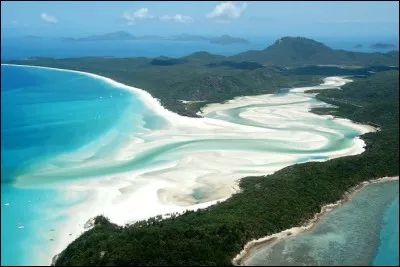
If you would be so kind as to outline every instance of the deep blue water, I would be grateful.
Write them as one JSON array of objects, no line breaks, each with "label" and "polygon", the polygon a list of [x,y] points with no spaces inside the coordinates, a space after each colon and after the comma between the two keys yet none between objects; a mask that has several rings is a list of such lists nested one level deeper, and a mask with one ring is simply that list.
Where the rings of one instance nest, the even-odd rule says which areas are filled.
[{"label": "deep blue water", "polygon": [[[277,38],[271,37],[260,37],[248,38],[251,44],[241,44],[225,45],[211,44],[207,42],[189,42],[167,41],[147,41],[143,40],[135,41],[102,41],[95,45],[91,42],[65,42],[55,39],[30,39],[19,37],[4,37],[1,41],[1,59],[5,60],[16,59],[22,59],[35,56],[45,56],[59,58],[97,56],[132,57],[142,56],[147,57],[167,56],[172,57],[182,57],[198,51],[206,51],[211,53],[229,56],[249,50],[262,50],[273,44]],[[380,42],[392,43],[398,47],[398,42],[397,38],[377,38],[367,39],[363,38],[359,39],[339,38],[314,38],[335,49],[342,49],[351,51],[368,52],[387,52],[393,49],[374,49],[369,47],[370,44]],[[362,44],[364,48],[358,49],[353,47],[357,44]]]}]

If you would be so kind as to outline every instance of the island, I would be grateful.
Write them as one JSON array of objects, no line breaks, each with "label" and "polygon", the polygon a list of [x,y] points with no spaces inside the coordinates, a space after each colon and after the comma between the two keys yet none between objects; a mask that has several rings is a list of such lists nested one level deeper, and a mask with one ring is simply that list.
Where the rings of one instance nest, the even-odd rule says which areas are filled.
[{"label": "island", "polygon": [[223,35],[219,37],[214,37],[209,39],[210,43],[217,44],[225,45],[234,44],[246,44],[250,43],[249,41],[243,38],[240,38],[232,37],[228,35]]},{"label": "island", "polygon": [[353,47],[355,48],[363,48],[363,45],[362,44],[358,44]]},{"label": "island", "polygon": [[176,35],[165,38],[168,40],[177,41],[206,41],[209,39],[207,38],[202,36],[190,34],[183,33],[183,34]]},{"label": "island", "polygon": [[64,38],[61,40],[69,42],[88,41],[101,41],[120,40],[136,40],[137,38],[131,34],[124,31],[119,31],[115,32],[109,33],[104,34],[88,36],[89,37],[75,38],[70,37]]},{"label": "island", "polygon": [[371,43],[370,48],[381,49],[394,49],[397,47],[393,44],[387,43],[374,43],[376,44],[372,44]]},{"label": "island", "polygon": [[113,32],[104,34],[92,35],[84,37],[77,38],[71,37],[62,38],[62,40],[68,42],[91,41],[108,41],[112,40],[117,41],[135,40],[158,41],[178,41],[182,42],[193,41],[206,41],[213,44],[227,45],[236,44],[247,44],[251,42],[243,38],[233,37],[228,35],[216,36],[211,36],[207,37],[196,35],[187,34],[183,34],[166,37],[154,35],[135,36],[128,32],[124,31],[117,31]]},{"label": "island", "polygon": [[327,75],[350,76],[353,82],[344,85],[341,90],[319,90],[315,98],[337,107],[314,108],[312,112],[322,115],[347,118],[353,121],[372,125],[380,129],[361,136],[366,143],[365,151],[357,155],[338,158],[323,162],[300,163],[286,167],[270,175],[243,177],[238,184],[240,190],[225,201],[197,211],[187,211],[180,215],[173,214],[166,218],[161,215],[123,226],[114,224],[100,214],[90,222],[92,227],[65,248],[59,255],[55,255],[53,264],[57,266],[76,265],[144,265],[148,266],[171,265],[234,265],[236,257],[249,242],[306,224],[326,205],[340,201],[349,191],[366,181],[399,174],[399,110],[398,96],[399,90],[398,51],[371,54],[332,49],[322,43],[302,37],[283,37],[262,51],[249,51],[228,57],[201,52],[177,59],[162,57],[156,59],[142,58],[94,58],[17,60],[1,62],[14,64],[42,66],[89,72],[105,76],[122,83],[144,89],[160,100],[161,104],[168,109],[185,116],[200,117],[198,113],[207,103],[219,103],[241,96],[277,93],[283,88],[317,85]]}]

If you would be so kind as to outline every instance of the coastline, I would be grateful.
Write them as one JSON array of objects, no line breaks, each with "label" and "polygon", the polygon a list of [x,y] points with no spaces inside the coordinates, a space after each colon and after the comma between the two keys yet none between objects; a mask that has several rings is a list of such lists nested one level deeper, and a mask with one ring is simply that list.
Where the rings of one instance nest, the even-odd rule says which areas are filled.
[{"label": "coastline", "polygon": [[[151,96],[151,94],[144,90],[132,86],[126,85],[111,79],[107,77],[87,72],[73,70],[56,68],[31,65],[10,64],[6,63],[1,63],[1,65],[8,66],[16,66],[21,67],[36,68],[69,72],[75,73],[88,76],[93,78],[98,79],[115,86],[126,90],[135,93],[143,102],[146,105],[155,112],[169,120],[170,124],[177,120],[182,120],[182,116],[168,110],[162,106],[159,100]],[[187,117],[189,119],[197,119],[193,118]]]},{"label": "coastline", "polygon": [[[154,98],[147,92],[141,89],[122,84],[106,77],[90,73],[78,71],[37,66],[8,64],[1,64],[5,65],[49,69],[77,73],[89,76],[106,82],[117,87],[125,89],[134,93],[152,110],[168,120],[171,125],[190,128],[193,127],[215,130],[213,129],[223,128],[227,126],[231,127],[233,124],[227,121],[218,120],[210,118],[193,118],[181,116],[164,108],[158,100]],[[101,209],[97,207],[102,205],[100,193],[108,192],[105,186],[95,191],[90,190],[91,197],[89,201],[77,206],[68,212],[68,214],[75,214],[79,215],[73,217],[72,228],[69,220],[69,227],[62,230],[66,232],[62,234],[69,240],[59,240],[55,246],[50,251],[57,251],[51,255],[55,255],[62,250],[82,233],[88,229],[83,229],[82,225],[92,216],[101,214]],[[354,141],[355,144],[351,146],[346,150],[339,152],[335,151],[330,158],[341,157],[347,155],[359,154],[363,152],[365,144],[358,136]],[[203,208],[210,205],[214,204],[219,201],[223,201],[227,198],[222,198],[215,201],[209,201],[195,205],[199,208]],[[158,190],[157,188],[165,185],[161,184],[155,185],[151,185],[142,190],[145,197],[145,192],[152,193],[151,189]],[[239,191],[238,183],[242,177],[246,177],[245,173],[235,180],[232,194]],[[240,125],[235,125],[236,129],[242,129],[254,131],[256,128],[250,126]],[[247,100],[252,98],[262,102],[265,95],[251,97],[243,97]],[[93,208],[89,214],[79,212],[84,206],[85,210],[89,207]],[[111,177],[104,177],[105,181],[101,186],[113,182]],[[213,105],[220,105],[229,106],[230,100],[222,104],[210,104]],[[68,236],[67,232],[71,230],[73,228],[74,235]],[[85,182],[89,185],[93,185],[96,188],[97,183]],[[110,201],[118,196],[114,195],[109,195]],[[123,198],[123,200],[126,202],[135,198]],[[191,205],[181,208],[185,210],[188,206],[192,209],[195,206]],[[120,212],[129,213],[128,209],[125,210],[121,209]],[[68,187],[74,191],[74,187],[80,187],[79,185]],[[369,128],[362,128],[367,132],[372,130]],[[174,191],[170,191],[169,195],[173,197]],[[158,203],[149,203],[149,205],[155,205],[156,208]],[[255,158],[253,163],[257,163],[258,158]],[[158,170],[165,170],[164,165]],[[333,84],[334,88],[341,85]],[[220,155],[218,154],[215,156],[223,156],[223,151]],[[324,87],[321,83],[318,87]],[[127,182],[126,187],[131,186]],[[84,223],[82,220],[86,215]],[[239,103],[240,107],[244,103]],[[256,131],[253,136],[257,136]],[[349,119],[348,124],[352,123]],[[207,108],[211,105],[208,105],[204,108]],[[221,182],[223,178],[221,173]],[[141,170],[144,172],[149,170]],[[286,166],[283,165],[280,169]],[[333,85],[328,83],[327,85]],[[271,96],[269,94],[265,96]],[[279,158],[279,160],[284,160]],[[218,132],[213,133],[217,134]]]},{"label": "coastline", "polygon": [[243,125],[236,125],[232,123],[225,121],[208,118],[203,116],[200,118],[182,116],[169,110],[164,107],[158,99],[154,97],[148,92],[146,90],[124,84],[107,77],[92,73],[81,71],[48,67],[29,65],[12,64],[6,63],[1,63],[1,65],[7,66],[11,66],[33,68],[52,70],[75,73],[88,76],[105,82],[111,85],[128,91],[134,94],[151,110],[163,118],[166,119],[171,126],[187,127],[188,126],[199,126],[199,122],[201,122],[201,127],[205,129],[214,129],[219,127],[230,126],[230,127],[235,126],[236,128],[247,129],[251,127]]},{"label": "coastline", "polygon": [[392,181],[399,180],[399,176],[395,176],[391,177],[383,177],[375,179],[365,181],[351,188],[345,193],[341,199],[334,203],[327,204],[321,207],[321,211],[314,215],[314,217],[308,221],[305,225],[300,226],[291,228],[262,238],[249,241],[244,247],[240,253],[235,256],[232,260],[233,265],[238,266],[242,265],[251,255],[253,250],[257,249],[261,246],[271,244],[284,239],[290,236],[294,236],[300,233],[310,231],[314,229],[321,220],[323,216],[335,209],[339,208],[345,204],[351,201],[354,196],[363,189],[367,186],[372,184],[379,183],[383,183]]}]

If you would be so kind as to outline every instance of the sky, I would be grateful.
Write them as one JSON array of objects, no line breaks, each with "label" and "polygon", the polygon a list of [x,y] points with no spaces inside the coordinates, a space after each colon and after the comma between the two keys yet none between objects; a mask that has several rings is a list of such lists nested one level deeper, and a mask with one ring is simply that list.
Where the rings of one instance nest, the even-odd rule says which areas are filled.
[{"label": "sky", "polygon": [[167,2],[145,1],[120,2],[116,1],[78,1],[74,2],[62,1],[1,1],[1,22],[2,38],[9,36],[16,36],[35,35],[43,37],[79,37],[116,31],[126,31],[134,35],[159,35],[164,36],[185,33],[207,35],[216,35],[227,34],[238,37],[259,36],[277,37],[288,36],[321,37],[393,37],[398,39],[399,29],[399,3],[395,1],[388,1],[336,2],[332,1],[310,2],[305,1],[301,2],[258,2],[254,1],[238,2],[193,2],[171,1]]}]

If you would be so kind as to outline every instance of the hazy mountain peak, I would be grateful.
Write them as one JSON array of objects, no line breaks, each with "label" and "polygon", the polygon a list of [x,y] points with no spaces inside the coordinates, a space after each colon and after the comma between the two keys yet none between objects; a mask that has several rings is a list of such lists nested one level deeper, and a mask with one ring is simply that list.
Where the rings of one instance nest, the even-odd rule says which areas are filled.
[{"label": "hazy mountain peak", "polygon": [[381,53],[375,53],[373,57],[370,54],[340,50],[335,50],[318,41],[303,37],[290,37],[286,36],[278,39],[272,45],[261,51],[247,51],[231,57],[231,59],[238,60],[243,60],[257,62],[262,64],[287,66],[296,64],[300,65],[309,64],[353,64],[386,65],[387,62],[393,62],[393,59],[398,58],[398,53],[383,54]]},{"label": "hazy mountain peak", "polygon": [[328,47],[327,46],[320,42],[316,41],[315,40],[303,37],[293,37],[288,36],[284,37],[277,39],[273,45],[270,46],[293,44],[312,45],[324,47]]}]

